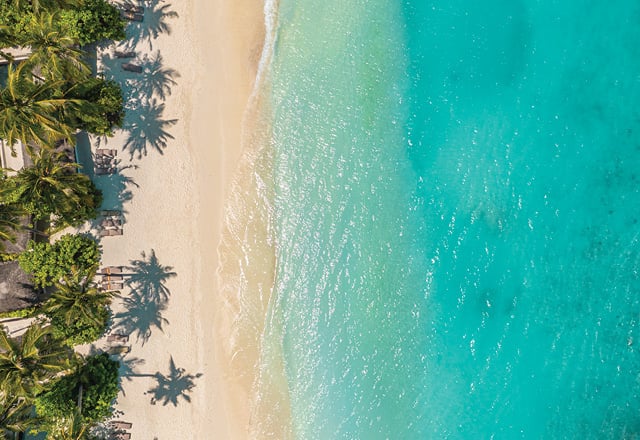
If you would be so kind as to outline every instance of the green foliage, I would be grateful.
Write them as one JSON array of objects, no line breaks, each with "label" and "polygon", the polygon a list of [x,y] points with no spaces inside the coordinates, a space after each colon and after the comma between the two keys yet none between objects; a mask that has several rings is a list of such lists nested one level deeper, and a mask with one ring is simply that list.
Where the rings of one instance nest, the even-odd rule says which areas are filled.
[{"label": "green foliage", "polygon": [[110,315],[108,307],[115,292],[106,292],[98,289],[92,281],[95,276],[95,269],[88,272],[72,269],[71,274],[64,277],[63,281],[55,283],[55,290],[42,308],[43,313],[49,317],[55,336],[65,341],[71,346],[93,342],[105,332]]},{"label": "green foliage", "polygon": [[30,71],[37,71],[39,76],[49,80],[62,79],[69,81],[88,77],[91,73],[89,66],[83,60],[84,52],[77,47],[78,41],[66,33],[61,27],[57,20],[57,15],[46,12],[42,12],[33,15],[25,30],[18,35],[18,43],[22,46],[27,46],[31,48],[31,54],[26,62]]},{"label": "green foliage", "polygon": [[87,103],[84,107],[83,111],[70,115],[69,124],[75,127],[97,135],[112,135],[114,127],[121,127],[125,115],[123,94],[121,88],[115,81],[92,77],[76,85],[69,92],[67,96],[71,98],[81,100]]},{"label": "green foliage", "polygon": [[73,352],[52,335],[50,327],[44,327],[37,322],[30,326],[20,339],[13,339],[9,337],[4,328],[0,327],[0,383],[4,392],[14,396],[21,396],[29,399],[34,397],[47,389],[51,380],[69,368],[74,356]]},{"label": "green foliage", "polygon": [[59,20],[61,25],[72,37],[77,38],[82,45],[97,42],[104,40],[121,40],[126,37],[124,20],[121,18],[119,10],[113,5],[104,0],[85,0],[80,8],[65,10],[61,11]]},{"label": "green foliage", "polygon": [[11,318],[20,318],[33,317],[37,315],[39,310],[37,307],[33,306],[34,307],[29,307],[22,309],[4,312],[0,312],[0,319]]},{"label": "green foliage", "polygon": [[118,393],[118,374],[119,362],[110,359],[108,354],[104,353],[87,358],[86,364],[79,368],[75,373],[66,376],[57,381],[50,390],[37,397],[35,402],[38,415],[48,419],[58,419],[68,417],[74,414],[78,408],[79,394],[82,393],[80,413],[85,420],[97,422],[105,419],[111,415],[113,411],[112,404]]},{"label": "green foliage", "polygon": [[53,336],[65,341],[67,345],[72,346],[90,343],[96,341],[105,333],[110,317],[110,312],[108,307],[102,306],[96,306],[92,314],[92,319],[82,315],[78,315],[77,319],[67,322],[62,314],[57,314],[50,316]]},{"label": "green foliage", "polygon": [[22,169],[15,175],[6,179],[6,188],[2,191],[6,197],[7,202],[20,205],[37,220],[46,220],[52,217],[52,229],[60,229],[66,226],[78,226],[88,220],[96,217],[98,209],[102,202],[102,193],[85,174],[76,172],[78,164],[66,162],[63,154],[54,152],[48,149],[41,149],[38,155],[32,156],[34,165]]},{"label": "green foliage", "polygon": [[0,262],[6,262],[13,261],[17,260],[20,254],[21,253],[0,253]]},{"label": "green foliage", "polygon": [[35,420],[32,416],[32,404],[24,399],[17,396],[13,396],[6,393],[0,393],[0,439],[3,440],[13,438],[12,433],[23,432],[34,425]]},{"label": "green foliage", "polygon": [[27,144],[31,142],[43,146],[51,146],[56,140],[72,138],[72,128],[58,118],[58,113],[79,106],[79,102],[63,98],[59,94],[60,87],[64,84],[64,80],[48,81],[38,83],[34,82],[28,70],[24,70],[27,64],[23,63],[14,69],[11,64],[8,69],[6,87],[0,89],[0,137],[6,140],[7,144],[12,147],[18,141]]},{"label": "green foliage", "polygon": [[73,268],[79,272],[86,273],[97,267],[100,262],[100,250],[98,244],[87,236],[66,234],[54,243],[37,243],[29,240],[26,250],[18,257],[19,265],[24,271],[33,275],[34,285],[40,287],[51,286],[56,281],[60,280],[71,273]]},{"label": "green foliage", "polygon": [[76,410],[72,415],[57,419],[49,420],[39,425],[39,431],[46,432],[48,440],[104,440],[104,437],[96,437],[90,433],[91,428],[95,426],[96,423],[86,419]]},{"label": "green foliage", "polygon": [[2,193],[2,189],[4,186],[4,179],[0,178],[0,252],[4,251],[5,249],[3,241],[7,241],[15,244],[16,234],[22,227],[20,222],[21,218],[24,213],[19,205],[2,203],[1,200],[3,200]]}]

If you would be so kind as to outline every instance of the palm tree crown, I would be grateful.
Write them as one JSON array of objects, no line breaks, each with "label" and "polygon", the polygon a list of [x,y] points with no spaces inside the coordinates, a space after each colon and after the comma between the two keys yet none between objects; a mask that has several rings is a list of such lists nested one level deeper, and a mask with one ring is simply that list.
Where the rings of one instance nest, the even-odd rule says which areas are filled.
[{"label": "palm tree crown", "polygon": [[58,374],[70,368],[70,350],[59,341],[52,337],[50,327],[44,327],[38,323],[33,323],[21,337],[16,339],[11,339],[4,329],[0,327],[0,389],[15,396],[33,397],[44,389],[48,381]]},{"label": "palm tree crown", "polygon": [[[13,243],[16,241],[16,232],[22,229],[20,219],[24,212],[18,205],[4,203],[0,202],[0,252],[4,251],[4,247],[3,242],[7,241]],[[4,182],[0,179],[0,200],[3,200],[3,195],[2,191]]]},{"label": "palm tree crown", "polygon": [[59,118],[59,113],[67,109],[81,106],[81,101],[59,98],[59,91],[65,82],[61,80],[52,80],[40,83],[34,83],[29,72],[23,71],[27,64],[22,64],[16,68],[9,64],[6,87],[0,90],[0,137],[5,139],[12,149],[16,142],[20,141],[26,145],[32,143],[42,146],[52,145],[56,140],[72,137],[72,128]]},{"label": "palm tree crown", "polygon": [[31,54],[27,62],[28,67],[34,71],[39,71],[47,80],[63,79],[71,81],[88,77],[90,73],[90,69],[82,59],[84,52],[77,47],[78,41],[63,32],[56,21],[56,14],[42,12],[33,16],[31,21],[24,31],[20,36],[20,45],[31,47]]},{"label": "palm tree crown", "polygon": [[52,214],[56,216],[57,226],[72,225],[77,225],[90,218],[95,217],[95,211],[101,203],[100,193],[95,187],[87,175],[75,172],[79,165],[75,163],[66,162],[64,154],[47,149],[42,149],[33,156],[33,166],[21,169],[16,176],[10,177],[7,192],[9,201],[24,206],[26,211],[34,215],[36,219],[48,219]]},{"label": "palm tree crown", "polygon": [[111,300],[115,293],[110,291],[101,291],[90,281],[95,277],[96,270],[92,269],[88,274],[84,274],[75,270],[61,282],[55,283],[56,289],[44,306],[44,312],[49,316],[59,316],[65,324],[70,325],[75,321],[82,320],[93,322],[100,325],[100,311],[110,304]]}]

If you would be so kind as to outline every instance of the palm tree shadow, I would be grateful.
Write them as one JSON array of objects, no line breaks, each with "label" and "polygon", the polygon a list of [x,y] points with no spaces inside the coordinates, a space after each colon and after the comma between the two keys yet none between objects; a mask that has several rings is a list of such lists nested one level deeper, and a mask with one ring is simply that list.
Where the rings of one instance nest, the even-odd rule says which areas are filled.
[{"label": "palm tree shadow", "polygon": [[134,377],[155,377],[151,374],[146,374],[138,373],[135,369],[145,364],[145,360],[141,358],[133,357],[125,355],[119,358],[120,365],[119,372],[120,377],[129,381],[132,381]]},{"label": "palm tree shadow", "polygon": [[141,254],[142,258],[138,260],[132,260],[127,268],[131,273],[125,282],[133,289],[139,291],[142,296],[151,301],[162,303],[167,302],[171,293],[165,284],[169,279],[178,275],[172,271],[173,267],[161,265],[153,248],[148,255],[143,251]]},{"label": "palm tree shadow", "polygon": [[[115,58],[111,53],[105,52],[101,54],[100,62],[103,69],[101,73],[106,79],[115,79],[115,73],[119,70],[118,78],[124,78],[124,81],[120,81],[127,109],[132,110],[147,102],[155,96],[164,101],[171,93],[171,89],[178,83],[174,80],[180,77],[179,72],[172,68],[164,67],[164,61],[159,51],[156,51],[154,55],[150,56],[146,54],[141,57],[125,60]],[[123,71],[122,66],[126,61],[138,65],[143,69],[140,73]],[[121,46],[119,50],[126,51],[126,47]]]},{"label": "palm tree shadow", "polygon": [[137,291],[132,289],[128,296],[122,299],[126,311],[117,313],[114,317],[116,323],[115,328],[124,333],[133,336],[144,345],[150,339],[153,329],[156,328],[162,331],[162,325],[170,322],[161,315],[166,309],[166,302],[162,301],[156,301]]},{"label": "palm tree shadow", "polygon": [[184,368],[177,368],[171,356],[169,366],[170,370],[168,374],[164,375],[158,372],[154,375],[157,382],[155,386],[146,392],[152,394],[152,403],[161,402],[165,406],[170,403],[177,407],[180,397],[190,404],[191,400],[189,394],[195,386],[194,380],[202,376],[202,372],[195,375],[191,374],[186,374]]},{"label": "palm tree shadow", "polygon": [[141,61],[142,72],[131,81],[131,97],[138,97],[139,101],[144,102],[156,97],[163,101],[171,94],[171,88],[177,84],[175,78],[180,78],[180,74],[175,69],[163,67],[163,58],[158,50],[155,54],[150,57],[148,55],[144,55]]},{"label": "palm tree shadow", "polygon": [[123,151],[128,149],[132,160],[135,153],[139,159],[148,154],[148,149],[153,148],[161,154],[163,154],[163,149],[167,147],[168,140],[175,138],[166,130],[171,126],[177,124],[177,119],[161,119],[165,108],[164,104],[159,104],[156,99],[152,99],[147,102],[138,103],[136,107],[127,112],[123,129],[128,131],[128,137],[123,147]]},{"label": "palm tree shadow", "polygon": [[121,172],[130,167],[137,168],[137,166],[127,166],[125,167],[120,167],[118,172],[111,174],[95,176],[93,180],[98,188],[102,190],[103,194],[103,206],[107,206],[111,209],[122,211],[125,202],[130,201],[133,197],[132,186],[138,188],[140,187],[132,178],[122,174]]},{"label": "palm tree shadow", "polygon": [[147,0],[142,22],[130,22],[127,27],[127,39],[125,44],[126,50],[132,50],[139,44],[145,42],[149,45],[149,49],[153,50],[153,41],[162,33],[171,34],[171,28],[167,20],[179,17],[177,12],[171,10],[171,4],[167,4],[161,5],[165,0]]}]

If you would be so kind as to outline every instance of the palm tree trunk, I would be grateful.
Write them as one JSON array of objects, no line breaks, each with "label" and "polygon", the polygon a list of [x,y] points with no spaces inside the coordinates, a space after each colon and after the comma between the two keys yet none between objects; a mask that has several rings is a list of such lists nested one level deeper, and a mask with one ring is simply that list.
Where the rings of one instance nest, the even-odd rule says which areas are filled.
[{"label": "palm tree trunk", "polygon": [[83,385],[81,382],[79,385],[79,389],[77,405],[79,413],[82,414],[82,407],[83,389]]}]

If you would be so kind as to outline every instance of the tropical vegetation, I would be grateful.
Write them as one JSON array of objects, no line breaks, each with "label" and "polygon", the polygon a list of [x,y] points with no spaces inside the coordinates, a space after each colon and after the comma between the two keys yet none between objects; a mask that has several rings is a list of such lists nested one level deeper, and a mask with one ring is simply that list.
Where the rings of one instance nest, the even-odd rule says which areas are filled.
[{"label": "tropical vegetation", "polygon": [[[16,170],[0,170],[0,263],[17,259],[20,267],[32,277],[33,285],[45,293],[47,300],[15,315],[36,317],[25,333],[16,338],[0,325],[0,440],[12,438],[27,431],[47,432],[47,438],[63,440],[93,439],[90,429],[111,415],[113,402],[118,392],[118,363],[104,353],[83,358],[75,353],[73,346],[94,341],[104,334],[110,319],[109,306],[114,293],[101,291],[94,282],[100,262],[100,248],[94,240],[83,235],[66,234],[51,243],[50,235],[68,226],[76,227],[97,216],[103,196],[67,151],[75,144],[75,136],[80,130],[99,136],[109,136],[124,120],[123,92],[117,83],[94,76],[89,63],[92,51],[104,41],[125,38],[124,22],[118,9],[107,0],[0,0],[0,60],[8,64],[5,75],[0,81],[0,136],[15,154],[19,148],[28,155],[29,166]],[[25,250],[17,254],[6,254],[7,244],[12,243],[24,232],[35,233]],[[16,48],[29,48],[27,59],[20,61],[14,59]]]},{"label": "tropical vegetation", "polygon": [[[23,209],[18,205],[10,203],[0,203],[0,252],[5,250],[4,242],[15,243],[16,237],[16,232],[22,228],[21,219],[24,213]],[[2,179],[0,179],[0,185],[2,185]]]},{"label": "tropical vegetation", "polygon": [[118,374],[119,362],[112,360],[107,354],[103,353],[86,358],[88,359],[72,373],[61,378],[46,392],[40,395],[34,402],[39,416],[49,419],[71,417],[77,410],[86,421],[100,421],[110,416],[113,412],[112,403],[116,397],[119,389],[118,380]]},{"label": "tropical vegetation", "polygon": [[51,286],[62,281],[64,277],[70,276],[74,271],[84,276],[95,270],[100,263],[100,247],[93,239],[85,235],[73,234],[65,234],[53,243],[29,241],[26,249],[18,258],[19,263],[23,270],[33,276],[34,284],[38,287]]},{"label": "tropical vegetation", "polygon": [[20,396],[30,400],[45,390],[54,378],[59,374],[69,369],[75,358],[68,347],[53,336],[51,327],[44,326],[39,323],[35,323],[30,326],[20,339],[10,338],[4,328],[0,328],[0,385],[2,392],[12,396]]},{"label": "tropical vegetation", "polygon": [[63,340],[71,346],[87,343],[97,340],[105,332],[110,315],[108,307],[115,292],[99,290],[92,280],[95,275],[95,270],[85,273],[74,270],[69,276],[65,276],[62,282],[55,282],[55,290],[43,306],[42,311],[50,320],[54,335]]}]

